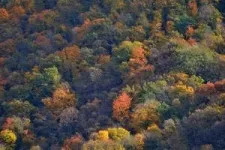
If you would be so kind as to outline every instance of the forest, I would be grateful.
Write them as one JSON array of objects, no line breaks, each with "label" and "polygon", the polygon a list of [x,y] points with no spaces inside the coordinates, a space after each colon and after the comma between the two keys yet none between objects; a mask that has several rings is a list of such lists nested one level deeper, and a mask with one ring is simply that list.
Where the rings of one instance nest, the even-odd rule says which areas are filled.
[{"label": "forest", "polygon": [[225,0],[0,0],[0,150],[225,150],[225,144]]}]

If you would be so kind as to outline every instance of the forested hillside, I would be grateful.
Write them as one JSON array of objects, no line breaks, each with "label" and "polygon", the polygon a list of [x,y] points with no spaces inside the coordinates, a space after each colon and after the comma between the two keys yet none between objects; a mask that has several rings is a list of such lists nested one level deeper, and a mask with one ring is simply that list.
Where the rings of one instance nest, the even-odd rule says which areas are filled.
[{"label": "forested hillside", "polygon": [[0,150],[156,150],[220,150],[225,149],[225,20],[225,0],[219,0],[0,0]]}]

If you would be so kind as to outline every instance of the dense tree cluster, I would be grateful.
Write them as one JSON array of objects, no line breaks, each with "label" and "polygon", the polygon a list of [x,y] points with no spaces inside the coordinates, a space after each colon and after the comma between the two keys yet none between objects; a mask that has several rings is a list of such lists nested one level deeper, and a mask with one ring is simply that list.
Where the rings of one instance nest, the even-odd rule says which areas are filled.
[{"label": "dense tree cluster", "polygon": [[225,5],[224,0],[0,0],[0,150],[43,150],[47,149],[56,150],[158,150],[166,149],[181,150],[198,150],[225,149],[224,127],[225,123],[225,17]]}]

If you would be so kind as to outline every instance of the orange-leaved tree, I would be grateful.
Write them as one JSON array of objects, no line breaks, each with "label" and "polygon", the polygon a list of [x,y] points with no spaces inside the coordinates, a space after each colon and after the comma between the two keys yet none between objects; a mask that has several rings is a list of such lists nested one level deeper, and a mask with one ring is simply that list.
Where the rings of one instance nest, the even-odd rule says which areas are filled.
[{"label": "orange-leaved tree", "polygon": [[202,85],[198,88],[196,92],[199,94],[204,94],[202,95],[206,94],[204,95],[210,95],[215,94],[216,91],[214,83],[209,82],[207,83]]},{"label": "orange-leaved tree", "polygon": [[72,46],[64,48],[62,51],[57,52],[57,55],[64,61],[75,61],[80,55],[80,48],[78,46],[74,45]]},{"label": "orange-leaved tree", "polygon": [[216,90],[221,92],[225,92],[225,79],[223,79],[223,80],[215,82],[215,86]]},{"label": "orange-leaved tree", "polygon": [[125,92],[123,92],[114,100],[113,105],[113,116],[116,120],[121,121],[123,121],[129,117],[129,110],[131,106],[131,102],[132,98]]},{"label": "orange-leaved tree", "polygon": [[9,15],[6,9],[2,8],[0,8],[0,21],[3,20],[8,19]]},{"label": "orange-leaved tree", "polygon": [[83,137],[81,135],[77,134],[75,135],[74,135],[68,139],[65,140],[63,145],[62,150],[80,150],[82,146],[83,142]]},{"label": "orange-leaved tree", "polygon": [[79,63],[83,61],[80,60],[80,48],[78,46],[74,45],[70,46],[69,46],[65,48],[61,51],[57,51],[56,54],[57,55],[59,56],[62,61],[62,68],[63,66],[62,70],[65,72],[64,76],[65,77],[66,77],[65,74],[69,73],[70,74],[74,77],[78,76],[81,67],[80,66]]},{"label": "orange-leaved tree", "polygon": [[75,94],[71,92],[71,91],[68,87],[64,85],[64,87],[62,84],[62,86],[56,89],[53,94],[52,97],[49,97],[42,100],[45,106],[55,114],[57,114],[61,112],[61,111],[65,109],[76,105],[76,99]]}]

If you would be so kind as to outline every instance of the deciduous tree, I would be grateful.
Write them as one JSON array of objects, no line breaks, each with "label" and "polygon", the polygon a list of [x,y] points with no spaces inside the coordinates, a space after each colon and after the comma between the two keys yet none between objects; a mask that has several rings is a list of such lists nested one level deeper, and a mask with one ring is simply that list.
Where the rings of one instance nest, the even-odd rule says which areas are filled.
[{"label": "deciduous tree", "polygon": [[61,85],[61,87],[57,88],[54,92],[52,96],[53,97],[45,98],[42,100],[46,107],[53,112],[57,114],[61,112],[64,109],[75,106],[76,104],[76,98],[74,93],[72,93],[70,89],[66,86]]},{"label": "deciduous tree", "polygon": [[120,95],[114,100],[113,105],[113,116],[116,120],[121,121],[125,121],[128,117],[129,119],[129,110],[131,106],[131,101],[132,99],[127,93],[123,92],[122,91],[121,95]]}]

